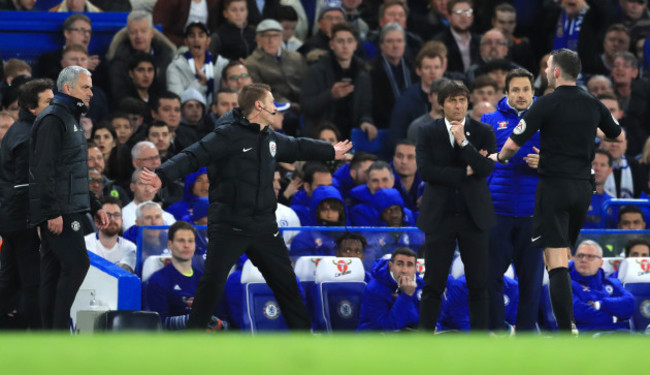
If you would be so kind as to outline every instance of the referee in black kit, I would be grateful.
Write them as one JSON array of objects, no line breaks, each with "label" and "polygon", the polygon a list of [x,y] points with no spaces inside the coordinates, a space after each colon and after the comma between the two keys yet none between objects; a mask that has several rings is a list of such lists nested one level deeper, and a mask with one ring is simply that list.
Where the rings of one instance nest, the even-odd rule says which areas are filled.
[{"label": "referee in black kit", "polygon": [[213,131],[166,162],[153,173],[145,169],[140,176],[142,182],[159,188],[162,182],[167,184],[200,168],[207,165],[210,184],[208,224],[209,241],[204,273],[199,282],[187,326],[192,329],[207,329],[210,318],[223,293],[228,272],[237,259],[245,252],[258,268],[273,291],[289,329],[306,330],[311,328],[309,313],[302,300],[283,237],[279,233],[275,215],[277,204],[273,184],[276,162],[292,162],[298,160],[340,160],[353,145],[346,140],[333,146],[327,142],[313,139],[289,137],[271,130],[269,126],[277,112],[270,86],[262,84],[252,84],[243,88],[239,98],[240,107],[232,110],[220,118]]},{"label": "referee in black kit", "polygon": [[571,282],[568,270],[570,247],[574,246],[585,219],[592,196],[593,188],[591,173],[591,163],[594,157],[596,136],[623,141],[620,127],[608,110],[600,101],[577,86],[576,81],[581,69],[580,59],[575,52],[567,49],[552,50],[546,71],[549,84],[556,91],[535,101],[527,113],[514,130],[500,152],[488,156],[494,161],[504,163],[517,152],[521,146],[538,131],[540,131],[540,158],[538,170],[540,177],[537,189],[534,213],[533,246],[544,248],[544,257],[549,275],[549,287],[552,306],[560,331],[577,333],[574,322]]}]

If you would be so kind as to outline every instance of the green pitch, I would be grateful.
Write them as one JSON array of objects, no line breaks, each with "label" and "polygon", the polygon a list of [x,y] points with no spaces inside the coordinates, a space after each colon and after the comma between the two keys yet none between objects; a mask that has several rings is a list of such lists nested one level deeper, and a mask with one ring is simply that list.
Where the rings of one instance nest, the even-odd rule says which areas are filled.
[{"label": "green pitch", "polygon": [[415,374],[550,374],[645,374],[650,337],[622,335],[594,338],[584,335],[578,338],[562,337],[519,336],[514,338],[478,336],[459,334],[431,335],[413,334],[333,335],[267,335],[253,336],[230,333],[213,335],[201,334],[148,334],[117,334],[85,336],[18,334],[0,334],[0,374],[51,374],[124,375],[129,374],[156,375],[169,374],[182,375],[217,374],[313,374],[347,375],[384,374],[398,375]]}]

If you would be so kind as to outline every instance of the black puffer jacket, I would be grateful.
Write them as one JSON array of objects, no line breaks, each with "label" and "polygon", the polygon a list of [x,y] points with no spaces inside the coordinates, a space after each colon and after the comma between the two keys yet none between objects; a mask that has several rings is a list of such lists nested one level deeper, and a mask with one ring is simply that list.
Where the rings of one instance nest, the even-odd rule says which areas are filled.
[{"label": "black puffer jacket", "polygon": [[[29,180],[30,222],[35,225],[47,220],[66,214],[84,212],[91,210],[88,183],[87,145],[83,129],[79,121],[80,116],[87,108],[81,100],[59,92],[52,100],[51,104],[37,117],[32,128],[30,141]],[[97,209],[95,201],[93,209]]]},{"label": "black puffer jacket", "polygon": [[6,133],[0,148],[0,233],[6,233],[27,228],[29,207],[28,203],[29,159],[29,143],[31,128],[36,117],[29,111],[22,109],[19,118]]},{"label": "black puffer jacket", "polygon": [[208,174],[210,182],[210,205],[208,217],[209,224],[220,231],[235,232],[247,235],[274,233],[277,229],[275,214],[277,204],[273,186],[273,180],[276,162],[293,162],[297,160],[332,160],[335,155],[333,147],[328,142],[304,138],[294,138],[277,133],[266,127],[260,131],[260,125],[250,122],[243,117],[241,111],[237,108],[220,118],[214,131],[169,160],[156,170],[163,183],[167,184],[204,166],[208,166]]}]

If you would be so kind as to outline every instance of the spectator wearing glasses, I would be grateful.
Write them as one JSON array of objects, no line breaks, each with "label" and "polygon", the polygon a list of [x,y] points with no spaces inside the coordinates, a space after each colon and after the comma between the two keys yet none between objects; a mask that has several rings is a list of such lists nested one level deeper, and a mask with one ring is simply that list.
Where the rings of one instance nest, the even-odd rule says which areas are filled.
[{"label": "spectator wearing glasses", "polygon": [[572,283],[575,323],[580,330],[629,330],[629,320],[634,310],[634,296],[629,292],[625,290],[619,280],[611,277],[605,277],[604,272],[601,268],[603,263],[602,254],[602,249],[598,243],[590,240],[585,240],[578,247],[574,256],[574,260],[569,266]]},{"label": "spectator wearing glasses", "polygon": [[491,21],[492,27],[501,31],[507,40],[512,60],[530,71],[534,71],[535,67],[535,58],[528,38],[524,37],[519,38],[514,36],[514,32],[517,25],[517,10],[511,4],[503,3],[496,7]]},{"label": "spectator wearing glasses", "polygon": [[272,19],[264,19],[256,28],[256,39],[258,47],[253,52],[245,61],[253,81],[266,84],[272,87],[272,93],[277,102],[290,102],[292,108],[299,110],[299,104],[302,78],[307,68],[303,57],[297,52],[291,51],[282,47],[282,38],[283,28],[280,23]]},{"label": "spectator wearing glasses", "polygon": [[99,148],[94,144],[88,145],[88,163],[89,171],[95,169],[101,176],[101,181],[93,182],[89,180],[89,185],[96,184],[97,188],[101,187],[101,193],[98,189],[95,195],[99,198],[109,196],[119,198],[122,206],[126,205],[131,199],[130,197],[124,189],[113,181],[104,175],[105,163],[103,155]]},{"label": "spectator wearing glasses", "polygon": [[122,218],[121,203],[118,198],[108,196],[102,199],[102,207],[106,213],[109,219],[109,226],[94,233],[88,234],[85,238],[86,247],[90,252],[94,253],[132,273],[134,272],[136,261],[136,247],[134,243],[121,237],[122,229]]},{"label": "spectator wearing glasses", "polygon": [[[133,174],[130,188],[133,193],[134,199],[130,203],[123,207],[122,212],[123,217],[122,224],[122,229],[126,231],[127,229],[136,224],[136,209],[139,204],[150,201],[154,198],[158,190],[151,185],[146,184],[137,178],[142,172],[144,168],[138,168]],[[170,225],[177,221],[176,220],[173,215],[163,210],[162,217],[165,225]]]},{"label": "spectator wearing glasses", "polygon": [[[156,145],[148,141],[140,141],[131,149],[132,164],[133,170],[140,168],[146,168],[153,171],[161,165],[161,158]],[[184,189],[181,180],[160,189],[157,194],[156,199],[162,201],[165,205],[165,207],[172,203],[182,199]],[[126,184],[122,181],[122,186],[126,186],[128,191],[130,191],[131,178],[130,177]]]},{"label": "spectator wearing glasses", "polygon": [[[92,26],[90,18],[84,14],[74,14],[66,18],[62,26],[63,35],[65,42],[62,47],[45,53],[40,56],[35,64],[34,77],[50,78],[56,80],[61,69],[60,62],[63,56],[63,52],[66,47],[73,44],[80,44],[88,49],[92,35]],[[93,84],[107,89],[107,65],[103,64],[98,54],[89,54],[87,64],[87,68],[93,75]]]},{"label": "spectator wearing glasses", "polygon": [[222,72],[222,85],[224,88],[228,88],[235,91],[238,95],[244,87],[249,85],[253,83],[251,76],[245,64],[238,60],[233,60],[225,66]]},{"label": "spectator wearing glasses", "polygon": [[484,33],[481,38],[479,50],[480,56],[479,60],[468,69],[466,73],[469,82],[473,82],[476,77],[487,73],[487,66],[489,62],[500,60],[506,60],[510,65],[509,70],[519,67],[517,64],[511,63],[507,59],[509,52],[509,48],[507,39],[501,31],[497,29],[491,29]]},{"label": "spectator wearing glasses", "polygon": [[447,5],[449,16],[449,27],[445,30],[434,37],[435,40],[442,41],[448,48],[448,60],[447,71],[464,73],[473,64],[477,63],[480,59],[479,54],[480,36],[470,31],[474,21],[473,4],[472,0],[450,0]]}]

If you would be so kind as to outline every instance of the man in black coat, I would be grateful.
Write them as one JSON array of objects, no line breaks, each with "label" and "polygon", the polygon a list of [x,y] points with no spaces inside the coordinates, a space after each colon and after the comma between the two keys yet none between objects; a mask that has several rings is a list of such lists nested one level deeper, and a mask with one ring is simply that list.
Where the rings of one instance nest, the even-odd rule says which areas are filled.
[{"label": "man in black coat", "polygon": [[463,85],[453,82],[443,88],[437,98],[444,111],[444,118],[436,120],[432,126],[422,128],[419,133],[416,151],[418,171],[426,185],[421,204],[417,225],[426,235],[425,261],[427,266],[420,310],[420,329],[434,330],[440,313],[441,295],[445,289],[447,278],[457,242],[464,265],[469,293],[469,307],[470,325],[473,330],[486,330],[488,326],[488,246],[490,229],[495,219],[494,209],[486,180],[494,168],[494,162],[484,156],[496,150],[496,137],[491,127],[466,117],[470,91]]},{"label": "man in black coat", "polygon": [[[448,4],[449,16],[449,27],[434,37],[434,40],[438,40],[444,43],[448,47],[447,61],[447,71],[463,73],[473,64],[478,63],[480,59],[479,50],[481,36],[470,31],[474,20],[474,11],[471,0],[450,0]],[[461,39],[465,45],[462,50],[458,44]]]},{"label": "man in black coat", "polygon": [[79,66],[70,66],[63,69],[57,81],[58,92],[48,107],[38,115],[31,130],[29,150],[29,208],[31,224],[37,226],[41,236],[41,280],[40,299],[43,328],[65,330],[70,328],[70,309],[90,265],[81,224],[85,219],[85,214],[92,209],[95,214],[98,230],[108,226],[108,219],[99,201],[91,197],[88,186],[87,146],[83,128],[80,124],[80,115],[85,112],[92,96],[92,85],[91,72]]},{"label": "man in black coat", "polygon": [[270,129],[276,111],[270,86],[262,84],[253,84],[243,88],[239,98],[239,107],[222,116],[213,131],[166,162],[154,173],[146,170],[141,173],[142,182],[158,188],[202,167],[207,165],[210,178],[210,204],[208,216],[209,238],[205,271],[198,285],[187,327],[194,329],[206,329],[211,316],[224,291],[226,278],[231,267],[244,252],[259,269],[274,293],[289,328],[308,331],[311,327],[309,314],[302,300],[284,241],[278,230],[275,214],[277,204],[273,184],[276,162],[293,162],[297,160],[340,160],[352,146],[348,141],[340,142],[333,146],[325,141],[285,136]]},{"label": "man in black coat", "polygon": [[[36,229],[28,225],[29,139],[32,125],[37,115],[47,107],[53,97],[54,82],[49,79],[37,79],[22,85],[19,98],[20,117],[7,132],[0,147],[0,218],[0,234],[3,239],[2,253],[0,251],[0,314],[4,315],[16,308],[20,315],[24,315],[24,322],[27,328],[41,328],[41,320],[38,307],[39,267],[39,252],[40,242]],[[20,303],[15,299],[20,295]]]},{"label": "man in black coat", "polygon": [[348,138],[352,129],[358,127],[368,134],[368,138],[372,140],[376,137],[377,131],[372,116],[372,91],[369,74],[365,70],[363,61],[353,56],[358,44],[357,40],[358,32],[348,24],[342,23],[332,27],[332,39],[330,43],[331,52],[323,56],[315,63],[308,68],[303,78],[300,105],[305,118],[305,131],[307,135],[318,136],[310,133],[315,131],[320,122],[326,121],[335,123],[343,138]]}]

